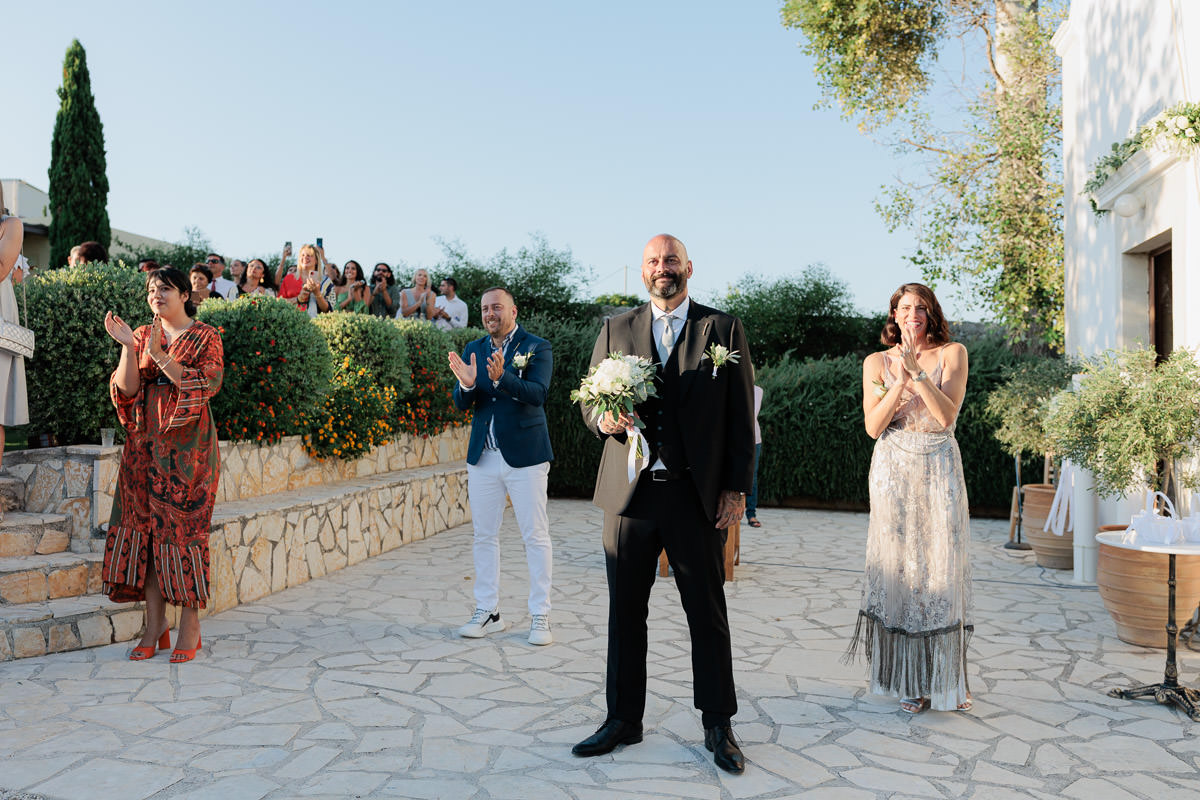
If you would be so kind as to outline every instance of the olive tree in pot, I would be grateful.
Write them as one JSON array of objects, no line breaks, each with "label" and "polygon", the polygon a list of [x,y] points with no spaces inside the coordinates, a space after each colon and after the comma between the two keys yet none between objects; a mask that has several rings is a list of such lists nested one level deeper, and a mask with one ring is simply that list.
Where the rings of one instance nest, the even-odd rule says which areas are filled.
[{"label": "olive tree in pot", "polygon": [[[1196,473],[1179,469],[1176,462],[1192,454],[1200,434],[1200,366],[1190,352],[1180,348],[1159,364],[1154,350],[1141,349],[1106,353],[1086,363],[1077,388],[1059,393],[1052,401],[1045,428],[1056,452],[1093,473],[1095,491],[1103,498],[1155,489],[1172,496],[1177,509],[1180,490],[1197,486]],[[1133,551],[1100,544],[1097,579],[1101,595],[1123,641],[1147,647],[1166,647],[1168,555]],[[1200,556],[1178,556],[1177,561],[1177,605],[1184,609],[1194,608],[1200,600]]]},{"label": "olive tree in pot", "polygon": [[1020,495],[1021,528],[1027,540],[1032,546],[1039,566],[1056,569],[1071,569],[1073,565],[1073,540],[1068,537],[1044,531],[1056,489],[1049,479],[1053,446],[1046,433],[1045,424],[1049,403],[1054,395],[1070,386],[1071,376],[1079,364],[1071,359],[1045,358],[1025,362],[1013,368],[1005,381],[988,395],[987,411],[999,424],[993,435],[1015,459],[1019,477],[1021,456],[1041,456],[1044,462],[1042,483],[1023,484],[1019,487]]}]

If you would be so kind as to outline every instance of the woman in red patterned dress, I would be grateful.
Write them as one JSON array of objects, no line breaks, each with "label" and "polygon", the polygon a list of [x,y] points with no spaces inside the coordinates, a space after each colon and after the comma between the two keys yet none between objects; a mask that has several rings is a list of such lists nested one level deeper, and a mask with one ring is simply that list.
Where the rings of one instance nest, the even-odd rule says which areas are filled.
[{"label": "woman in red patterned dress", "polygon": [[142,660],[171,645],[165,603],[182,606],[172,664],[190,661],[201,645],[198,609],[206,606],[209,594],[209,530],[220,476],[217,434],[207,402],[220,390],[223,372],[223,347],[217,329],[193,319],[196,311],[189,298],[190,283],[181,271],[167,267],[147,273],[147,300],[155,316],[153,323],[134,330],[110,311],[105,315],[105,329],[122,347],[119,365],[110,380],[110,394],[126,436],[104,557],[104,590],[114,602],[146,601],[146,631],[129,659]]}]

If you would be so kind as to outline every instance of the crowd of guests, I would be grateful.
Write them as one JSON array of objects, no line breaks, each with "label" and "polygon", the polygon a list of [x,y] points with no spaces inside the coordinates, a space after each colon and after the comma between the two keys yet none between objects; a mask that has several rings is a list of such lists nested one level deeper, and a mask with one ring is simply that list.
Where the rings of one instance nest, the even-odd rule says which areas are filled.
[{"label": "crowd of guests", "polygon": [[[341,268],[326,259],[323,247],[311,244],[301,246],[293,264],[291,242],[284,246],[277,268],[272,271],[262,259],[224,261],[223,255],[211,253],[190,268],[191,300],[197,307],[212,296],[232,300],[247,293],[292,300],[311,316],[332,311],[370,314],[382,317],[425,320],[445,330],[467,327],[468,306],[457,294],[458,286],[454,277],[444,277],[434,289],[427,269],[419,268],[413,272],[410,286],[401,289],[390,265],[384,262],[375,263],[369,279],[359,261],[347,260]],[[145,259],[138,263],[139,271],[148,272],[161,268],[155,260]],[[72,264],[104,259],[89,251],[90,257],[83,255]]]}]

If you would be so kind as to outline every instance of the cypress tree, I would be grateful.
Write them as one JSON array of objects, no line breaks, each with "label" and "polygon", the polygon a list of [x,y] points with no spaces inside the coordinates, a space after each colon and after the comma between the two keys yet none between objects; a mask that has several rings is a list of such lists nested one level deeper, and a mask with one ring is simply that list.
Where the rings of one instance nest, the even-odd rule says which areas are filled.
[{"label": "cypress tree", "polygon": [[106,174],[106,161],[102,124],[94,103],[84,47],[75,39],[66,52],[63,67],[63,84],[57,91],[60,101],[53,134],[51,160],[49,171],[49,194],[52,219],[49,235],[51,248],[50,265],[56,267],[66,265],[71,247],[85,241],[97,241],[107,249],[110,245],[111,231],[106,205],[109,186]]}]

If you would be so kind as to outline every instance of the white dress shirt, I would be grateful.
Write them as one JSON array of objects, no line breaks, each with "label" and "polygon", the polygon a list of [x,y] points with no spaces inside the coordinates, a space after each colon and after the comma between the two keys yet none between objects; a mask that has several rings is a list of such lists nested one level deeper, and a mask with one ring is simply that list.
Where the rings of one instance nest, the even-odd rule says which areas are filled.
[{"label": "white dress shirt", "polygon": [[468,306],[461,298],[457,297],[451,299],[444,295],[439,295],[435,300],[435,307],[446,311],[451,319],[444,319],[439,317],[433,321],[434,325],[444,330],[450,330],[456,328],[465,328],[468,320]]},{"label": "white dress shirt", "polygon": [[674,341],[677,345],[685,323],[690,305],[690,298],[685,298],[682,303],[672,311],[668,312],[661,309],[651,301],[650,305],[652,313],[652,333],[655,345],[659,350],[664,366],[666,359],[663,355],[661,348],[666,316],[669,312],[673,317],[671,324],[674,335]]},{"label": "white dress shirt", "polygon": [[[690,306],[690,298],[685,298],[682,303],[670,312],[664,311],[651,301],[652,320],[652,333],[655,345],[665,366],[666,359],[663,355],[661,338],[665,328],[668,313],[672,315],[671,324],[675,343],[673,347],[678,345]],[[666,469],[665,463],[659,457],[650,467],[650,469]]]}]

